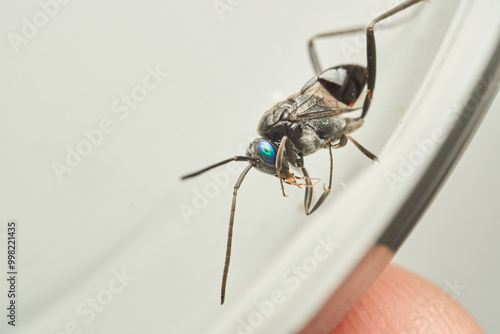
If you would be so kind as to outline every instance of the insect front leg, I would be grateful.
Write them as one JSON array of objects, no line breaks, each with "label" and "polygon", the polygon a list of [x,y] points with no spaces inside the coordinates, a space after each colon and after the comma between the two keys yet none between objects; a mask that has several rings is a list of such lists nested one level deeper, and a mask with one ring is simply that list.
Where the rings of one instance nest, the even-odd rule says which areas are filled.
[{"label": "insect front leg", "polygon": [[284,158],[286,154],[287,161],[294,166],[299,166],[303,165],[303,161],[301,156],[297,156],[293,148],[293,145],[287,136],[284,136],[281,141],[278,150],[275,165],[278,178],[279,178],[282,191],[284,197],[288,197],[287,196],[284,191],[283,177],[289,181],[294,184],[295,180],[293,174],[290,173],[286,167],[287,175],[283,175],[283,171],[284,163]]},{"label": "insect front leg", "polygon": [[286,137],[285,135],[280,143],[278,150],[275,164],[276,168],[277,175],[279,179],[282,192],[284,197],[287,197],[286,193],[285,195],[283,180],[281,172],[283,164],[283,160],[286,142],[288,139],[287,135]]}]

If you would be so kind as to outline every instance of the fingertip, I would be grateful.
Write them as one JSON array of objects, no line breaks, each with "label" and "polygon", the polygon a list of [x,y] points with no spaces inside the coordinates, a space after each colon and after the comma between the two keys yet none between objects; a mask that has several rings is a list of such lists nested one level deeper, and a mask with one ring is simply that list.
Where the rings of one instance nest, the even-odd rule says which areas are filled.
[{"label": "fingertip", "polygon": [[428,281],[403,268],[391,264],[383,272],[336,328],[332,333],[435,333],[478,334],[483,332],[475,321],[462,306],[457,303],[456,297],[447,293]]}]

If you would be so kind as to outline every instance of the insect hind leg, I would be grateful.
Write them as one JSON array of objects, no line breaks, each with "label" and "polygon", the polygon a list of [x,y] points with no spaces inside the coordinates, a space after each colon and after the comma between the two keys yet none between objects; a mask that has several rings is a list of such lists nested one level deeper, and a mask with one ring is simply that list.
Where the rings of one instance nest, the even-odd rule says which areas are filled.
[{"label": "insect hind leg", "polygon": [[367,94],[364,102],[361,116],[358,118],[362,119],[365,117],[370,106],[375,85],[376,71],[376,47],[374,31],[374,25],[383,20],[405,9],[425,0],[407,0],[383,13],[370,22],[367,27],[359,27],[343,30],[324,33],[316,35],[310,38],[308,42],[308,46],[310,58],[312,64],[315,72],[318,74],[322,71],[321,68],[314,43],[316,39],[339,35],[365,31],[367,42]]}]

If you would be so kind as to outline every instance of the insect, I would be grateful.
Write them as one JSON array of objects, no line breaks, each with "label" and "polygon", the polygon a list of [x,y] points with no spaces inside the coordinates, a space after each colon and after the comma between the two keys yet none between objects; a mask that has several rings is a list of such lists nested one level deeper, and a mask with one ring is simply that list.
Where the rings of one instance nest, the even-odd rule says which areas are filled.
[{"label": "insect", "polygon": [[[312,214],[319,208],[331,192],[333,168],[332,149],[342,148],[350,141],[366,156],[372,160],[378,160],[376,156],[351,137],[350,133],[362,126],[373,97],[376,73],[376,48],[374,32],[374,25],[383,20],[423,0],[407,0],[375,18],[366,27],[342,30],[315,35],[308,42],[309,55],[316,75],[304,85],[302,89],[285,100],[277,103],[262,116],[258,124],[257,131],[260,136],[250,143],[245,156],[235,156],[207,167],[199,171],[183,176],[182,180],[194,177],[209,170],[233,161],[249,163],[236,181],[234,188],[231,208],[225,260],[221,290],[221,306],[225,300],[225,294],[231,251],[235,209],[238,190],[250,169],[254,168],[262,172],[276,176],[279,180],[283,196],[285,196],[284,183],[298,186],[305,185],[304,207],[306,215]],[[339,65],[322,71],[316,52],[314,43],[316,39],[364,31],[366,33],[367,51],[367,67],[354,64]],[[313,185],[310,177],[304,165],[304,157],[324,148],[329,149],[330,168],[328,185],[314,205],[312,205]],[[300,169],[303,176],[295,176],[290,170],[290,166]],[[301,184],[300,179],[306,182]]]}]

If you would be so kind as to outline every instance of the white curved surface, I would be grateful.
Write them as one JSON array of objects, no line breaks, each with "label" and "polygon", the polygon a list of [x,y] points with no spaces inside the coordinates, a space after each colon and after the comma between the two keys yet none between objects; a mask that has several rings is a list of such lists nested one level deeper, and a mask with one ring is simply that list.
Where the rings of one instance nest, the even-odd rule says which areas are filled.
[{"label": "white curved surface", "polygon": [[[324,287],[340,280],[341,276],[364,251],[381,225],[358,226],[339,224],[361,216],[373,203],[354,208],[349,197],[366,184],[386,181],[369,177],[384,166],[372,166],[352,147],[335,152],[335,192],[325,208],[306,219],[302,212],[302,191],[290,190],[290,198],[281,198],[278,183],[264,175],[250,174],[239,195],[235,231],[234,249],[225,307],[217,305],[233,177],[220,179],[213,198],[201,203],[196,213],[185,220],[179,210],[187,205],[195,208],[196,194],[215,182],[210,175],[185,183],[177,181],[180,175],[237,153],[255,133],[255,126],[262,112],[272,104],[273,95],[285,95],[298,89],[311,75],[304,42],[315,32],[362,24],[372,18],[372,12],[388,8],[383,0],[367,6],[366,1],[336,2],[307,7],[286,2],[260,3],[240,2],[220,20],[210,1],[197,8],[181,3],[134,3],[106,4],[89,1],[60,5],[58,12],[16,52],[7,38],[2,41],[2,90],[1,152],[5,159],[0,172],[5,191],[1,194],[0,233],[5,233],[5,221],[15,218],[19,224],[19,313],[17,333],[57,333],[79,329],[84,333],[121,333],[152,332],[185,333],[206,332],[208,327],[235,332],[240,318],[254,311],[253,301],[270,298],[272,290],[290,291],[293,285],[282,280],[292,264],[309,256],[320,242],[316,238],[333,234],[340,246],[334,257],[329,257],[282,302],[255,332],[287,332],[298,327],[324,295]],[[377,90],[365,127],[355,134],[357,139],[377,153],[384,145],[416,90],[437,49],[456,5],[432,0],[411,23],[380,33]],[[99,127],[106,118],[115,126],[60,183],[52,167],[53,161],[64,162],[68,147],[75,149],[86,137],[82,131]],[[31,18],[41,10],[34,0],[23,5],[5,4],[0,17],[2,35],[21,32],[24,17]],[[324,55],[334,54],[332,65],[350,61],[364,62],[364,52],[348,37],[353,59],[347,59],[336,39],[323,45],[322,63],[329,64]],[[114,101],[149,83],[148,96],[127,114],[113,107]],[[311,173],[326,175],[327,154],[321,154],[306,161]],[[440,92],[440,104],[467,91],[466,86]],[[476,2],[475,9],[489,16],[499,12],[491,2]],[[398,141],[384,151],[384,161],[400,150]],[[145,76],[155,70],[169,74],[157,77],[158,86]],[[487,34],[483,44],[475,46],[475,54],[488,53]],[[467,67],[459,63],[446,65],[461,69],[462,78],[469,76]],[[377,213],[381,219],[392,211],[389,205]],[[493,24],[497,21],[485,20],[473,24]],[[335,226],[327,219],[335,212]],[[469,64],[465,50],[461,61]]]}]

